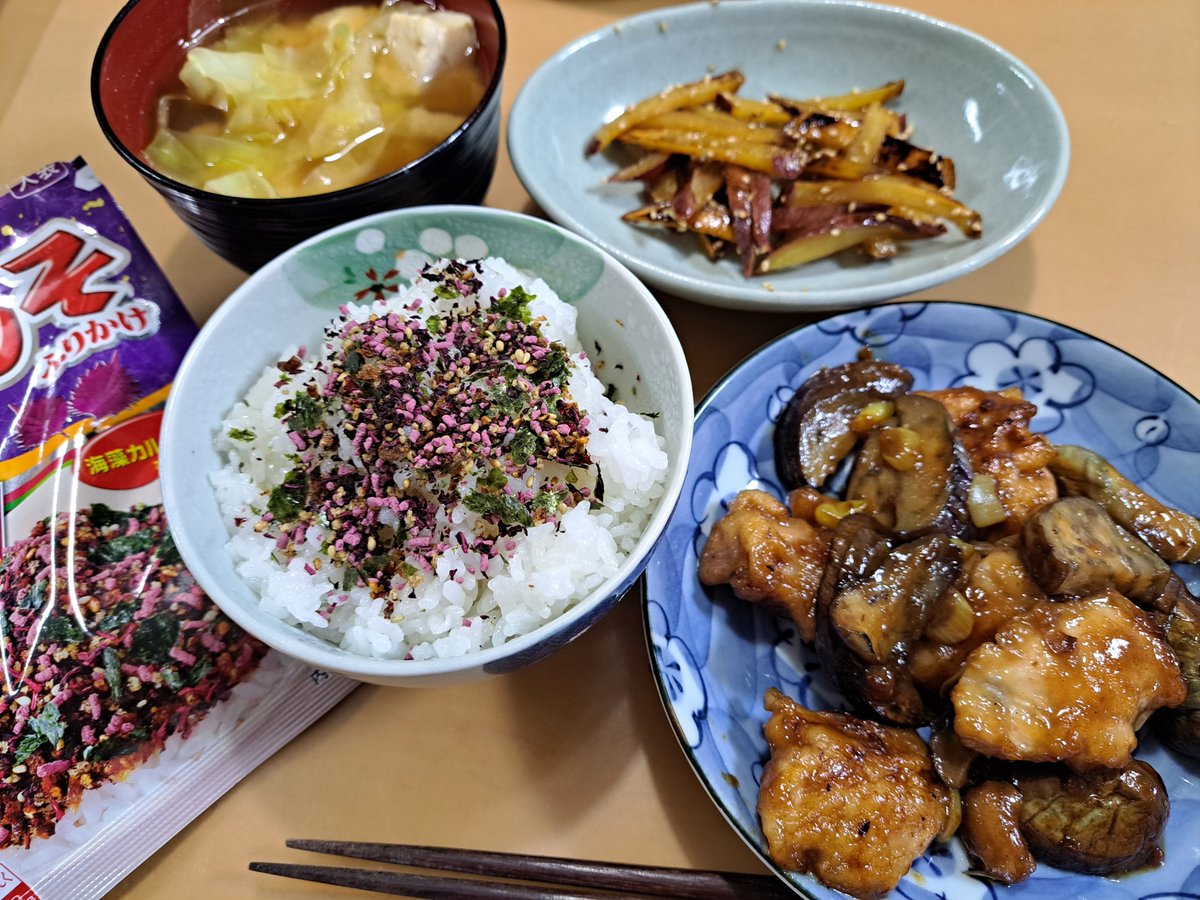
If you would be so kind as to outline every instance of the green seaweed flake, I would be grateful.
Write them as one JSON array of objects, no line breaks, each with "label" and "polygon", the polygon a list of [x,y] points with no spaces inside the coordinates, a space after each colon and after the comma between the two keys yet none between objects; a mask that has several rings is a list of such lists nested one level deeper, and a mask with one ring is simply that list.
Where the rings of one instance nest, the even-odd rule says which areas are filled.
[{"label": "green seaweed flake", "polygon": [[562,344],[556,342],[551,344],[547,353],[537,362],[535,378],[540,381],[548,381],[560,386],[565,381],[570,371],[571,365],[569,355]]},{"label": "green seaweed flake", "polygon": [[170,660],[170,652],[174,647],[180,634],[180,621],[173,613],[161,613],[141,621],[133,635],[130,647],[130,657],[136,661],[153,665],[162,665]]},{"label": "green seaweed flake", "polygon": [[531,322],[532,316],[529,306],[531,301],[536,299],[536,295],[530,294],[521,286],[516,286],[510,290],[502,297],[494,298],[493,307],[501,316],[527,324]]},{"label": "green seaweed flake", "polygon": [[534,455],[540,444],[538,437],[528,426],[521,426],[513,435],[508,445],[508,450],[514,460],[523,464]]},{"label": "green seaweed flake", "polygon": [[18,745],[13,761],[18,764],[23,763],[45,743],[53,750],[64,736],[66,725],[56,704],[51,701],[46,704],[37,716],[28,720],[26,731]]},{"label": "green seaweed flake", "polygon": [[290,399],[277,404],[275,411],[275,417],[283,421],[294,430],[305,432],[311,431],[320,427],[322,419],[322,407],[317,400],[302,392]]},{"label": "green seaweed flake", "polygon": [[102,657],[105,675],[109,688],[112,701],[117,701],[122,697],[123,683],[121,672],[119,655],[113,647],[106,647],[103,652]]},{"label": "green seaweed flake", "polygon": [[531,501],[531,511],[535,517],[540,514],[543,519],[550,518],[556,515],[567,493],[547,490],[539,490]]},{"label": "green seaweed flake", "polygon": [[308,476],[302,468],[296,468],[289,472],[282,483],[271,491],[268,501],[268,510],[276,521],[283,523],[291,522],[298,518],[303,511],[308,487]]},{"label": "green seaweed flake", "polygon": [[144,529],[132,533],[111,539],[100,545],[88,555],[88,560],[94,564],[105,564],[114,563],[133,555],[150,550],[155,546],[155,535],[152,529]]},{"label": "green seaweed flake", "polygon": [[514,497],[509,495],[474,491],[467,494],[462,500],[468,509],[482,516],[495,517],[502,525],[509,526],[531,527],[534,523],[529,510]]}]

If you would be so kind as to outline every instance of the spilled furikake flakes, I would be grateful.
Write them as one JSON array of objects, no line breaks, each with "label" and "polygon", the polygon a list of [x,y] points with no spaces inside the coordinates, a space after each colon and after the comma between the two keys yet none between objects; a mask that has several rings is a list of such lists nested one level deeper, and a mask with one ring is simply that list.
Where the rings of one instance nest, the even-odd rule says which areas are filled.
[{"label": "spilled furikake flakes", "polygon": [[[419,583],[454,540],[454,549],[478,554],[483,573],[504,537],[557,518],[582,500],[599,501],[601,489],[588,449],[588,423],[566,387],[575,363],[562,345],[547,339],[529,307],[534,297],[520,287],[499,290],[494,298],[482,297],[479,270],[459,261],[426,266],[417,280],[443,301],[437,314],[419,313],[420,302],[401,312],[360,316],[348,309],[326,336],[332,351],[294,395],[275,410],[295,448],[293,468],[271,492],[256,529],[277,539],[277,550],[289,558],[313,524],[326,532],[323,551],[346,572],[343,590],[365,584],[374,595],[396,600],[400,582]],[[468,510],[486,523],[469,534],[448,528]],[[292,379],[304,367],[303,353],[279,364],[282,379]]]},{"label": "spilled furikake flakes", "polygon": [[159,749],[176,732],[185,738],[204,714],[254,671],[266,649],[232,624],[201,592],[175,549],[160,505],[143,505],[124,512],[98,503],[38,524],[29,536],[8,546],[0,557],[0,632],[4,647],[4,694],[0,722],[0,847],[28,846],[33,838],[52,836],[60,819],[81,800],[83,792],[120,778]]}]

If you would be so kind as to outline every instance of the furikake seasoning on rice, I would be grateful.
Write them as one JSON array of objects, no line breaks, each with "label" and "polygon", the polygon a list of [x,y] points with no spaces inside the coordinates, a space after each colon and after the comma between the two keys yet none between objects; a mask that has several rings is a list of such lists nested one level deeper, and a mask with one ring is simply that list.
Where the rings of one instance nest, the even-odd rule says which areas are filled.
[{"label": "furikake seasoning on rice", "polygon": [[196,722],[254,670],[266,648],[240,631],[209,602],[177,555],[160,505],[141,505],[125,512],[97,503],[40,523],[29,536],[7,546],[0,557],[0,595],[7,599],[0,616],[4,648],[5,702],[0,711],[0,847],[28,846],[33,838],[51,836],[66,811],[79,803],[83,792],[119,778],[161,748],[173,733],[186,737]]},{"label": "furikake seasoning on rice", "polygon": [[[660,491],[667,460],[650,422],[607,400],[574,336],[574,312],[540,281],[528,288],[502,260],[479,263],[444,261],[427,266],[410,289],[369,306],[344,306],[316,353],[301,351],[277,364],[231,413],[218,443],[232,461],[214,481],[235,535],[231,545],[242,576],[259,588],[266,609],[359,653],[389,656],[456,655],[522,633],[560,613],[614,570]],[[550,553],[556,541],[558,553],[580,546],[581,569],[559,572],[548,592],[525,597],[546,572],[530,569],[522,555]],[[613,445],[644,465],[609,473]]]},{"label": "furikake seasoning on rice", "polygon": [[[592,494],[570,470],[589,467],[585,418],[563,389],[570,366],[564,346],[545,340],[529,311],[530,296],[520,287],[504,292],[490,308],[469,302],[481,285],[471,268],[454,262],[432,275],[436,297],[464,299],[445,314],[414,318],[397,312],[349,321],[328,334],[336,346],[320,374],[277,411],[297,449],[297,464],[272,492],[262,521],[288,541],[279,548],[288,554],[309,522],[327,522],[326,553],[347,569],[347,579],[366,584],[376,594],[386,594],[392,578],[433,572],[435,560],[449,549],[440,520],[460,503],[496,526],[469,540],[459,532],[462,550],[479,550],[484,567],[497,538],[558,517],[559,511]],[[534,488],[532,471],[547,460],[569,469]],[[294,358],[279,365],[283,372],[299,371],[301,359]],[[348,442],[355,464],[346,463],[340,450]]]}]

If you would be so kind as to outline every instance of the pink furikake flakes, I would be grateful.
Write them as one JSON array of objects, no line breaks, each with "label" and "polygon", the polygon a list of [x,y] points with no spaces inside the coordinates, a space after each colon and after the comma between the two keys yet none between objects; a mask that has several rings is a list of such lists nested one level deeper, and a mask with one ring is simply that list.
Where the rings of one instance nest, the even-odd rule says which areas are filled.
[{"label": "pink furikake flakes", "polygon": [[[381,656],[455,655],[499,643],[552,619],[615,571],[660,492],[667,461],[649,418],[632,413],[606,396],[574,332],[575,311],[541,282],[523,277],[502,260],[439,261],[424,268],[409,287],[365,306],[349,298],[319,343],[272,366],[230,415],[218,444],[231,461],[214,483],[233,534],[230,547],[244,577],[260,592],[265,609],[358,653]],[[646,465],[623,466],[618,453]]]},{"label": "pink furikake flakes", "polygon": [[[173,734],[187,735],[204,714],[256,668],[266,648],[240,631],[211,604],[178,558],[160,504],[120,511],[98,503],[38,524],[30,536],[6,547],[0,557],[0,594],[7,599],[0,622],[7,648],[3,673],[7,702],[0,710],[0,745],[6,752],[0,764],[0,847],[27,846],[34,838],[52,835],[66,810],[78,804],[83,792],[120,778],[161,748]],[[76,608],[62,601],[71,593],[83,598]]]},{"label": "pink furikake flakes", "polygon": [[[448,546],[437,515],[461,503],[496,526],[470,540],[459,532],[460,547],[491,555],[497,535],[557,518],[559,511],[592,494],[569,470],[591,467],[581,414],[563,387],[570,366],[565,348],[544,338],[529,311],[530,296],[520,286],[484,306],[478,302],[479,281],[465,264],[452,263],[422,275],[440,298],[459,298],[447,313],[426,318],[395,312],[347,322],[330,333],[334,349],[302,391],[280,407],[281,419],[298,451],[296,465],[271,495],[266,515],[269,532],[295,533],[296,524],[324,520],[334,532],[327,553],[379,593],[386,593],[389,579],[397,573],[413,576],[412,566],[427,573]],[[556,462],[568,470],[564,477],[552,476],[535,490],[523,482],[543,462]],[[349,465],[340,453],[341,441],[348,441],[357,465]],[[281,364],[284,374],[298,372],[298,356]]]}]

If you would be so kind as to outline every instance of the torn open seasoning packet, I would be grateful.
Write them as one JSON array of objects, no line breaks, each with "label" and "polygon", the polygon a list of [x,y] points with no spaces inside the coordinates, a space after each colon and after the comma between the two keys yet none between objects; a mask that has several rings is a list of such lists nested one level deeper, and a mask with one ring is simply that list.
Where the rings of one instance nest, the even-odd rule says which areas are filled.
[{"label": "torn open seasoning packet", "polygon": [[102,895],[234,784],[348,693],[355,685],[269,651],[227,619],[197,585],[175,549],[162,504],[157,469],[163,403],[196,327],[118,206],[82,160],[50,164],[0,193],[0,667],[0,891],[4,897],[81,900]]}]

